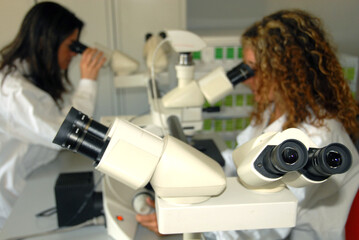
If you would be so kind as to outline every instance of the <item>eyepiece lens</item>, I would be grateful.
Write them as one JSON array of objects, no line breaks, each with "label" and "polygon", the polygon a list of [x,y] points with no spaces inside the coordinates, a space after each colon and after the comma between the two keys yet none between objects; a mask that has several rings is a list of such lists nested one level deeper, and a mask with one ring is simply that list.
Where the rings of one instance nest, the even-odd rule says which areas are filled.
[{"label": "eyepiece lens", "polygon": [[282,156],[285,163],[289,165],[292,165],[297,162],[298,158],[299,158],[298,153],[295,149],[291,148],[285,148],[282,153]]},{"label": "eyepiece lens", "polygon": [[327,154],[326,161],[329,166],[329,167],[334,168],[335,168],[339,167],[342,163],[342,158],[341,154],[336,151],[329,151]]}]

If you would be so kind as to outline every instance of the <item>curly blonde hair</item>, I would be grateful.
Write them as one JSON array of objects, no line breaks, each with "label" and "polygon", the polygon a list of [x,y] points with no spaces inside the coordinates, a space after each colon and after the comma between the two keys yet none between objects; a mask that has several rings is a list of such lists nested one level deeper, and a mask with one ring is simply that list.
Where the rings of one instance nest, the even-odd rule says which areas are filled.
[{"label": "curly blonde hair", "polygon": [[276,105],[284,106],[287,116],[287,120],[282,129],[294,127],[301,123],[307,122],[316,126],[323,126],[323,119],[337,118],[354,141],[358,137],[359,127],[356,117],[359,113],[359,108],[344,77],[342,69],[332,47],[327,39],[320,20],[308,13],[301,10],[282,10],[270,15],[255,23],[244,32],[241,39],[243,47],[251,47],[255,54],[256,62],[256,73],[260,80],[261,88],[257,90],[264,100],[256,104],[256,108],[252,114],[258,124],[262,122],[262,112],[271,104],[267,93],[274,88]]}]

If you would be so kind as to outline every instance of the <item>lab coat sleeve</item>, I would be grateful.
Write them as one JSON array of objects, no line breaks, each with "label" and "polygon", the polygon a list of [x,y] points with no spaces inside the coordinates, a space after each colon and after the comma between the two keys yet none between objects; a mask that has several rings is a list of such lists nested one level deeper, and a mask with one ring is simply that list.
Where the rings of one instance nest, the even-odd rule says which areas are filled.
[{"label": "lab coat sleeve", "polygon": [[90,116],[93,114],[95,106],[96,95],[97,91],[97,82],[93,80],[84,78],[85,79],[81,79],[76,90],[72,96],[70,96],[70,103],[63,107],[61,112],[66,116],[72,106],[74,107],[85,114]]},{"label": "lab coat sleeve", "polygon": [[20,76],[16,77],[12,76],[12,79],[6,79],[3,86],[6,113],[5,116],[5,132],[13,137],[23,141],[48,147],[54,149],[59,149],[60,147],[52,143],[52,141],[67,114],[67,110],[73,105],[83,111],[93,112],[96,89],[96,82],[86,79],[82,79],[79,84],[78,88],[70,100],[69,104],[63,108],[64,112],[59,109],[50,95],[35,86]]}]

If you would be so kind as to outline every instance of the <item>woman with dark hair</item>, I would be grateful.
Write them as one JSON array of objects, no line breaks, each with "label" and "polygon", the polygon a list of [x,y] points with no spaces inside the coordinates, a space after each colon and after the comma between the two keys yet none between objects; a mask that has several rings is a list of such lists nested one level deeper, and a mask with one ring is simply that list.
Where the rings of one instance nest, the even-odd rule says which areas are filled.
[{"label": "woman with dark hair", "polygon": [[[295,227],[291,229],[270,229],[205,233],[206,240],[219,239],[225,240],[242,239],[320,239],[331,240],[345,239],[345,225],[351,205],[359,186],[359,156],[353,142],[357,140],[359,132],[359,124],[356,118],[359,114],[359,108],[344,77],[340,63],[324,31],[320,20],[308,13],[301,10],[282,10],[265,17],[248,28],[241,37],[244,62],[255,71],[255,75],[244,82],[253,92],[255,104],[250,125],[237,137],[238,146],[267,132],[280,132],[289,128],[297,128],[301,130],[319,147],[324,147],[332,143],[342,143],[351,151],[353,161],[350,169],[345,173],[331,176],[326,182],[319,184],[313,184],[303,187],[288,187],[298,199],[297,221]],[[158,233],[155,214],[136,217],[141,224]],[[223,153],[226,160],[226,167],[232,167],[232,150],[228,150]],[[235,169],[225,169],[227,173],[237,174]]]},{"label": "woman with dark hair", "polygon": [[74,106],[84,112],[93,113],[97,88],[96,80],[99,71],[105,60],[102,53],[88,47],[83,53],[80,65],[81,79],[75,92],[68,78],[67,70],[72,58],[76,53],[71,51],[69,47],[73,42],[78,40],[84,24],[71,12],[58,4],[50,2],[43,2],[36,5],[26,14],[19,31],[14,40],[0,51],[1,56],[0,69],[0,100],[1,104],[0,119],[0,227],[3,225],[24,185],[26,177],[36,168],[54,159],[60,149],[51,142],[71,106]]}]

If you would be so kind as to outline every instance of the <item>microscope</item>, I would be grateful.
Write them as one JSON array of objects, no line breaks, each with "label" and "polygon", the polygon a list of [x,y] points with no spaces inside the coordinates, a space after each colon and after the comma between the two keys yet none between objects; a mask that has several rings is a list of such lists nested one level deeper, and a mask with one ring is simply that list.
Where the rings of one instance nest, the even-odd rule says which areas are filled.
[{"label": "microscope", "polygon": [[[248,65],[241,63],[236,66],[232,69],[226,72],[223,67],[219,67],[199,79],[194,79],[195,71],[195,66],[192,57],[193,52],[199,51],[206,47],[205,41],[197,35],[191,32],[183,30],[168,30],[163,32],[161,39],[156,41],[156,45],[150,41],[151,46],[146,45],[145,50],[147,58],[147,65],[151,72],[151,81],[147,88],[151,115],[137,118],[134,122],[139,125],[146,125],[141,122],[146,122],[158,127],[166,128],[165,124],[169,116],[177,116],[187,136],[192,135],[197,131],[202,130],[203,121],[202,116],[202,109],[206,99],[212,105],[233,91],[234,87],[238,84],[253,76],[254,72]],[[168,45],[178,54],[178,61],[175,67],[176,72],[177,86],[161,96],[157,93],[155,79],[155,74],[162,69],[167,62],[165,58],[168,49]],[[167,46],[163,44],[169,43]]]},{"label": "microscope", "polygon": [[102,125],[76,109],[72,108],[60,128],[53,142],[67,149],[84,155],[93,160],[95,168],[105,174],[104,205],[107,225],[109,235],[116,239],[132,239],[136,228],[133,221],[119,222],[118,210],[125,214],[131,211],[130,206],[120,207],[122,199],[121,194],[122,188],[118,188],[119,184],[135,193],[150,183],[154,190],[159,231],[164,234],[183,233],[184,239],[194,239],[191,234],[209,231],[215,231],[294,227],[296,222],[297,198],[285,187],[288,185],[300,187],[306,184],[319,184],[325,181],[332,175],[346,172],[351,166],[351,153],[344,145],[335,143],[319,149],[301,130],[292,128],[279,132],[265,133],[236,149],[233,153],[234,162],[237,167],[238,177],[226,178],[220,165],[211,158],[182,141],[168,135],[161,138],[127,121],[118,119],[109,127]]},{"label": "microscope", "polygon": [[[99,43],[94,43],[94,47],[103,52],[105,57],[106,57],[106,61],[103,66],[107,66],[110,65],[111,69],[115,74],[117,76],[127,75],[132,73],[136,71],[139,67],[139,63],[135,60],[129,56],[124,53],[119,51],[120,50],[112,50],[104,46]],[[70,50],[76,53],[81,54],[88,48],[88,46],[79,41],[73,41],[69,46]]]}]

